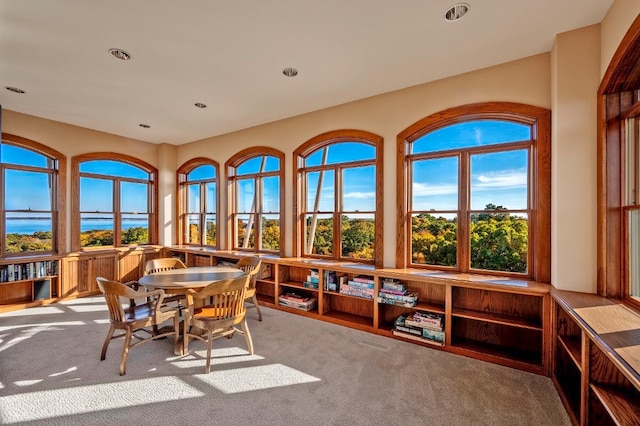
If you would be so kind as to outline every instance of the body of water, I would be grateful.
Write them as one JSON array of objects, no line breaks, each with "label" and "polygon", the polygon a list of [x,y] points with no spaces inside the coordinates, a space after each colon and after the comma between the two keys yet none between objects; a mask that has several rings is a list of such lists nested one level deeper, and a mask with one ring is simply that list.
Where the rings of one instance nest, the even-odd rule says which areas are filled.
[{"label": "body of water", "polygon": [[[22,234],[31,235],[35,232],[46,231],[51,231],[51,222],[46,220],[28,219],[7,219],[6,224],[6,234]],[[104,230],[113,229],[113,221],[109,220],[86,220],[81,223],[81,232],[96,230]],[[124,230],[135,227],[143,227],[148,228],[148,222],[146,218],[144,219],[123,219],[122,228]]]}]

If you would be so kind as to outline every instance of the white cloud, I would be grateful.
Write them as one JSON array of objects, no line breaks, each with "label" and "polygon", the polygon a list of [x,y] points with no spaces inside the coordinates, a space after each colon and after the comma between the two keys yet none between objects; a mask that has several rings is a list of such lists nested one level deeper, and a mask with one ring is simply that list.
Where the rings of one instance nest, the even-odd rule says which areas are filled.
[{"label": "white cloud", "polygon": [[375,192],[351,192],[349,193],[345,193],[344,196],[345,199],[368,199],[375,198]]},{"label": "white cloud", "polygon": [[412,189],[414,197],[422,197],[429,196],[446,195],[457,194],[458,190],[458,186],[453,184],[430,184],[420,183],[414,182]]},{"label": "white cloud", "polygon": [[490,190],[503,189],[522,188],[527,186],[527,174],[526,170],[509,170],[505,171],[481,174],[476,177],[472,183],[472,188],[475,190]]}]

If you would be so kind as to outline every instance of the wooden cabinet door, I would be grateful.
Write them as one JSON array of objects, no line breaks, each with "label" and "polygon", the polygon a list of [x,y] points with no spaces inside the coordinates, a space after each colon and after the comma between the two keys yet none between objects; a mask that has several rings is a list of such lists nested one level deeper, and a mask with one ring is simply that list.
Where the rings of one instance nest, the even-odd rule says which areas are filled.
[{"label": "wooden cabinet door", "polygon": [[97,255],[93,254],[85,254],[66,258],[62,260],[63,278],[61,285],[62,296],[79,295],[99,292],[96,279],[99,275],[100,276],[113,280],[117,279],[117,271],[116,267],[117,257],[117,253],[110,253]]}]

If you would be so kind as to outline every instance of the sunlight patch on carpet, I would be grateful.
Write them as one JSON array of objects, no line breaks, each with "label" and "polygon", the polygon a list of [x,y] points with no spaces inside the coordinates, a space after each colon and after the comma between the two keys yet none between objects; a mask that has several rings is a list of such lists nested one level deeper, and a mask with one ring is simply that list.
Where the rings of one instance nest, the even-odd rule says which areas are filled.
[{"label": "sunlight patch on carpet", "polygon": [[[239,347],[222,348],[212,349],[211,356],[211,369],[214,370],[221,365],[252,361],[263,360],[264,357],[257,355],[249,355],[249,352]],[[195,350],[191,349],[190,354],[185,356],[175,358],[171,361],[173,365],[181,369],[193,368],[204,369],[206,361],[206,349],[200,350]]]},{"label": "sunlight patch on carpet", "polygon": [[214,371],[208,374],[200,374],[195,377],[226,394],[230,394],[267,389],[316,382],[320,381],[320,379],[281,364],[272,364],[270,365]]},{"label": "sunlight patch on carpet", "polygon": [[[203,393],[176,377],[158,377],[152,378],[95,385],[56,389],[36,392],[23,393],[0,397],[0,424],[6,424],[51,419],[57,417],[88,413],[190,398],[203,397]],[[127,394],[127,399],[121,396]],[[32,408],[38,406],[38,411]]]},{"label": "sunlight patch on carpet", "polygon": [[18,317],[27,316],[31,317],[37,315],[60,314],[65,311],[57,307],[51,306],[45,306],[43,307],[34,307],[34,308],[18,310],[4,313],[2,315],[3,318]]}]

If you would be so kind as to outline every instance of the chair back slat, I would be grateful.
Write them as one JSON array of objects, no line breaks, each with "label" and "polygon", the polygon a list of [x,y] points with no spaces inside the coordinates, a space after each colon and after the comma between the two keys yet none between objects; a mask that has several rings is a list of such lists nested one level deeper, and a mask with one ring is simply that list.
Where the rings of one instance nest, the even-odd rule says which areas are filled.
[{"label": "chair back slat", "polygon": [[246,256],[248,257],[243,257],[236,263],[235,267],[242,270],[244,272],[249,276],[248,288],[253,289],[256,287],[256,283],[258,274],[260,270],[261,264],[261,259],[257,257],[253,256]]},{"label": "chair back slat", "polygon": [[186,265],[179,259],[175,258],[161,258],[157,259],[152,259],[146,262],[144,271],[145,275],[151,274],[163,271],[177,269],[185,269]]},{"label": "chair back slat", "polygon": [[222,320],[232,318],[241,315],[245,312],[244,302],[247,283],[249,278],[246,274],[238,278],[222,281],[211,284],[196,293],[189,296],[194,298],[192,299],[204,301],[212,298],[212,303],[204,304],[200,309],[201,313],[218,320]]},{"label": "chair back slat", "polygon": [[[111,322],[124,322],[127,320],[125,308],[123,304],[133,299],[146,298],[149,293],[137,291],[134,290],[122,283],[106,279],[102,277],[97,278],[98,287],[103,294],[108,308]],[[153,306],[155,309],[155,303],[163,299],[159,299],[153,302]]]}]

